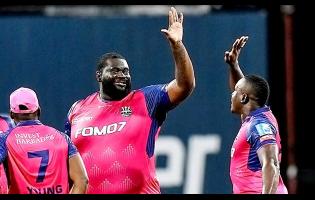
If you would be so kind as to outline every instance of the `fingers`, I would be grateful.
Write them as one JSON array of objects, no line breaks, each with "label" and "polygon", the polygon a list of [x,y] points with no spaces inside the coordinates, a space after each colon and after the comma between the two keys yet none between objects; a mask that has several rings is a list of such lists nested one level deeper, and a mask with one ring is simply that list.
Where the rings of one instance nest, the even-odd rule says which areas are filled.
[{"label": "fingers", "polygon": [[242,36],[241,39],[240,37],[237,45],[237,48],[240,49],[240,48],[244,47],[244,44],[245,46],[247,39],[248,41],[248,36]]},{"label": "fingers", "polygon": [[248,36],[242,36],[240,40],[242,41],[240,41],[241,43],[241,47],[245,47],[244,46],[246,43],[248,39]]},{"label": "fingers", "polygon": [[178,22],[179,20],[177,12],[175,8],[173,7],[171,7],[172,17],[173,15],[174,22]]},{"label": "fingers", "polygon": [[232,49],[237,49],[239,43],[239,39],[236,39],[232,46]]},{"label": "fingers", "polygon": [[235,41],[232,46],[232,50],[238,50],[245,46],[246,43],[248,39],[248,36],[243,36],[239,38],[235,40]]},{"label": "fingers", "polygon": [[166,29],[161,29],[161,33],[162,31],[168,38],[171,37],[171,34],[174,34],[174,30],[175,30],[175,34],[178,29],[178,27],[180,28],[180,26],[175,26],[172,25],[177,22],[182,24],[183,22],[183,14],[181,13],[177,13],[176,9],[174,7],[170,7],[172,8],[168,11],[168,17],[169,23],[168,30]]},{"label": "fingers", "polygon": [[183,18],[183,13],[180,12],[179,15],[179,22],[182,23],[183,23],[184,17]]},{"label": "fingers", "polygon": [[161,29],[161,33],[162,31],[163,33],[168,34],[170,32],[166,29]]},{"label": "fingers", "polygon": [[169,24],[170,26],[174,23],[176,22],[183,23],[183,13],[178,13],[176,9],[173,7],[171,7],[171,10],[169,12]]},{"label": "fingers", "polygon": [[229,56],[230,52],[229,51],[225,51],[224,56],[224,60],[227,61],[229,60]]},{"label": "fingers", "polygon": [[173,16],[172,11],[169,11],[169,26],[170,26],[174,23],[174,19]]},{"label": "fingers", "polygon": [[161,29],[161,33],[162,32],[167,36],[165,37],[169,37],[169,31],[165,29]]}]

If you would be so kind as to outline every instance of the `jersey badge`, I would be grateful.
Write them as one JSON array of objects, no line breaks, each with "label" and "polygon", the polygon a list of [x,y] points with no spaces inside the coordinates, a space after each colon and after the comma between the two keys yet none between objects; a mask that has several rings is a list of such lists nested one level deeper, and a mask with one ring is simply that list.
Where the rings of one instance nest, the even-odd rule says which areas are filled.
[{"label": "jersey badge", "polygon": [[120,112],[123,117],[128,117],[132,114],[132,110],[131,110],[130,106],[123,106],[122,108],[121,106],[121,111]]},{"label": "jersey badge", "polygon": [[272,128],[270,124],[265,123],[261,123],[256,125],[255,124],[256,130],[257,128],[258,133],[260,136],[269,135],[273,134]]}]

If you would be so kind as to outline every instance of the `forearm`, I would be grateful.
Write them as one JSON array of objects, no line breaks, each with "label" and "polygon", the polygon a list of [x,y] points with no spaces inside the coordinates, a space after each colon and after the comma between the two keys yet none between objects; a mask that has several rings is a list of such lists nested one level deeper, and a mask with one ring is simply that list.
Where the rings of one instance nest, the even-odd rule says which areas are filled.
[{"label": "forearm", "polygon": [[70,191],[70,194],[85,194],[87,189],[87,183],[88,183],[87,179],[82,179],[82,180],[74,182],[72,187]]},{"label": "forearm", "polygon": [[229,82],[230,90],[234,92],[235,86],[238,81],[239,80],[244,77],[244,75],[238,63],[238,61],[236,61],[234,65],[229,65]]},{"label": "forearm", "polygon": [[273,164],[266,164],[262,169],[263,183],[262,194],[275,194],[277,190],[279,179],[279,169]]},{"label": "forearm", "polygon": [[69,160],[69,176],[73,183],[73,185],[70,191],[70,194],[85,194],[88,186],[88,181],[89,181],[86,170],[81,157],[79,153],[75,154],[77,155],[72,156]]},{"label": "forearm", "polygon": [[181,41],[174,44],[171,43],[171,47],[173,55],[175,62],[175,77],[177,85],[180,88],[184,91],[187,91],[187,94],[191,92],[195,86],[195,79],[193,67],[191,60],[185,47],[183,43]]}]

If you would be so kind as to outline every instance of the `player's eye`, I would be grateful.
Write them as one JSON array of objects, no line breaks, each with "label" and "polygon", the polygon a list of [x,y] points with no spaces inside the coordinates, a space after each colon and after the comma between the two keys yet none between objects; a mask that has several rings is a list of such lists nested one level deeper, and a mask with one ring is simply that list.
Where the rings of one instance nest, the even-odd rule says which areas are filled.
[{"label": "player's eye", "polygon": [[123,72],[124,75],[128,75],[129,73],[129,69],[124,69]]}]

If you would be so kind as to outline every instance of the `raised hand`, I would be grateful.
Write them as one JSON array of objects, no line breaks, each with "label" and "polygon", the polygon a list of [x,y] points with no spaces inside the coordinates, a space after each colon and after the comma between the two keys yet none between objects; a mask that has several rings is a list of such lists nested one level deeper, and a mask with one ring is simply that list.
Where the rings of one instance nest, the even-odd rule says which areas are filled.
[{"label": "raised hand", "polygon": [[226,51],[224,57],[225,62],[231,66],[235,66],[238,62],[238,58],[240,54],[240,52],[242,48],[246,43],[248,39],[248,36],[243,36],[235,40],[230,51]]},{"label": "raised hand", "polygon": [[182,41],[183,35],[183,14],[181,13],[178,14],[175,8],[173,7],[171,7],[171,9],[168,14],[169,16],[169,25],[168,29],[162,29],[161,32],[163,32],[171,43],[175,44]]}]

